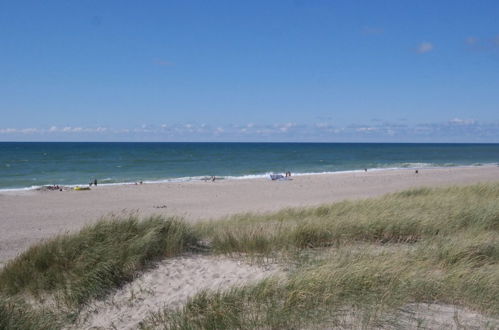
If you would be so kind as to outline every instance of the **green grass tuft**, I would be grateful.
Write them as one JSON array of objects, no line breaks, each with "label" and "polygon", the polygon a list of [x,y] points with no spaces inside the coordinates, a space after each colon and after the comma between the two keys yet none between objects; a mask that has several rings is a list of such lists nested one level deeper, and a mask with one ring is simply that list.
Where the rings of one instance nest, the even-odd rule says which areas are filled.
[{"label": "green grass tuft", "polygon": [[230,217],[226,219],[197,225],[198,231],[212,242],[213,249],[219,253],[266,253],[282,250],[300,249],[310,247],[325,247],[354,241],[361,242],[396,243],[412,243],[437,235],[449,235],[465,230],[486,230],[499,231],[499,184],[481,184],[472,186],[434,189],[426,188],[415,189],[378,198],[352,202],[348,201],[314,208],[290,209],[275,213],[262,215],[244,214]]},{"label": "green grass tuft", "polygon": [[177,255],[197,245],[197,238],[190,227],[183,222],[173,218],[167,219],[153,217],[140,221],[134,215],[125,219],[114,219],[107,221],[101,221],[74,234],[60,236],[44,243],[33,246],[20,256],[7,264],[0,273],[0,292],[9,295],[27,293],[37,296],[54,293],[63,298],[64,303],[69,306],[80,306],[90,299],[104,296],[111,290],[134,278],[137,273],[145,269],[153,261],[157,259]]},{"label": "green grass tuft", "polygon": [[30,306],[19,299],[5,297],[0,295],[0,329],[11,330],[28,330],[51,329],[57,329],[62,327],[62,324],[58,323],[56,316],[51,311],[47,310],[36,311]]}]

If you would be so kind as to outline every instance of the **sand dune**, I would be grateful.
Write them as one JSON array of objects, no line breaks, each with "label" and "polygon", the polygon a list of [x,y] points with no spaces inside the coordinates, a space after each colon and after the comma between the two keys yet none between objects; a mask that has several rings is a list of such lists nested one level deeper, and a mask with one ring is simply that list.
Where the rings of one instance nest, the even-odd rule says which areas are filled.
[{"label": "sand dune", "polygon": [[188,298],[203,290],[216,290],[258,281],[268,276],[278,274],[278,267],[269,265],[251,265],[244,261],[222,257],[193,255],[169,259],[160,262],[155,269],[145,273],[135,280],[102,301],[96,301],[88,306],[80,315],[80,320],[73,328],[78,329],[137,329],[139,322],[143,321],[150,313],[165,307],[171,309],[177,308],[184,304]]},{"label": "sand dune", "polygon": [[479,167],[424,169],[415,174],[413,170],[392,170],[301,176],[295,176],[292,181],[272,181],[268,179],[240,180],[230,180],[211,182],[196,182],[109,186],[98,186],[89,191],[24,191],[0,193],[0,266],[33,244],[57,234],[77,230],[107,214],[136,211],[141,215],[159,214],[183,216],[192,221],[223,216],[243,212],[264,212],[275,211],[285,207],[307,206],[333,202],[346,199],[366,198],[418,186],[440,186],[495,181],[499,180],[499,166],[483,166]]}]

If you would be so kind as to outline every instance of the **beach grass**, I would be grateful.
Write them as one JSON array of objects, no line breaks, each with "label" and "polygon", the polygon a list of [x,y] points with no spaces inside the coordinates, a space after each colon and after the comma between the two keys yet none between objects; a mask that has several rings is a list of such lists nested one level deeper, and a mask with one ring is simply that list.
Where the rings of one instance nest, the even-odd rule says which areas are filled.
[{"label": "beach grass", "polygon": [[[206,244],[212,254],[273,258],[290,269],[286,277],[275,277],[250,285],[217,292],[202,292],[191,298],[183,308],[175,310],[164,308],[153,313],[141,323],[144,328],[187,329],[305,328],[315,326],[355,328],[399,328],[402,322],[409,322],[399,312],[413,303],[444,304],[463,307],[491,317],[499,317],[499,182],[461,187],[412,189],[378,198],[344,202],[307,208],[289,209],[267,214],[243,214],[192,225],[175,218],[152,217],[140,221],[136,216],[103,220],[74,234],[60,236],[33,247],[6,265],[0,272],[0,315],[10,315],[0,328],[10,328],[6,324],[32,324],[47,322],[72,322],[80,307],[93,299],[99,299],[146,270],[154,261],[192,251]],[[22,303],[24,298],[47,300],[47,295],[54,297],[58,310],[63,306],[63,315],[41,309],[33,309],[33,304]]]},{"label": "beach grass", "polygon": [[60,328],[64,325],[59,322],[53,311],[45,309],[46,310],[35,310],[30,305],[18,298],[7,297],[0,295],[0,329],[38,330],[41,329],[56,329]]},{"label": "beach grass", "polygon": [[[374,199],[350,201],[310,208],[284,210],[276,213],[262,215],[246,214],[197,225],[197,232],[210,241],[214,253],[235,255],[274,256],[294,265],[294,269],[286,280],[270,279],[255,285],[212,293],[204,292],[192,298],[183,309],[174,311],[166,309],[152,313],[143,328],[191,329],[274,328],[278,329],[339,326],[346,328],[394,328],[423,326],[416,320],[409,320],[399,314],[409,304],[420,303],[445,304],[462,307],[495,317],[499,315],[499,184],[481,184],[472,186],[432,189],[426,188],[414,189]],[[492,328],[499,325],[493,322],[479,325]]]},{"label": "beach grass", "polygon": [[0,273],[0,293],[9,296],[28,294],[36,298],[42,298],[50,294],[57,298],[57,303],[74,308],[82,305],[91,299],[102,297],[112,290],[131,280],[140,272],[146,269],[153,261],[182,253],[196,246],[198,240],[191,228],[184,222],[174,218],[151,217],[140,221],[137,216],[131,215],[125,218],[105,219],[74,234],[62,235],[32,247],[17,258],[7,263]]},{"label": "beach grass", "polygon": [[480,184],[471,186],[434,189],[420,188],[387,195],[383,197],[356,201],[348,201],[311,208],[286,209],[276,213],[260,215],[248,214],[232,216],[222,220],[201,223],[197,225],[197,230],[211,241],[211,246],[216,253],[255,253],[259,254],[285,250],[337,246],[354,241],[359,242],[396,243],[411,243],[436,236],[446,236],[462,231],[490,231],[497,232],[499,228],[499,184]]},{"label": "beach grass", "polygon": [[[303,328],[326,328],[335,327],[367,329],[376,328],[415,328],[425,324],[403,317],[399,311],[414,303],[443,304],[468,308],[484,315],[499,316],[499,266],[495,252],[489,252],[499,247],[497,236],[485,235],[474,240],[469,237],[458,237],[447,246],[442,238],[407,246],[403,244],[370,244],[347,245],[314,251],[315,258],[309,257],[292,272],[287,279],[271,278],[256,284],[217,292],[202,292],[191,299],[182,309],[176,310],[163,309],[153,313],[144,324],[144,328],[185,329],[239,329],[266,328],[276,329]],[[490,330],[498,326],[498,322],[490,322]],[[453,248],[460,239],[466,241],[455,249]],[[444,253],[438,249],[443,245],[447,247]],[[485,322],[478,327],[488,326]],[[482,238],[484,243],[476,243]]]}]

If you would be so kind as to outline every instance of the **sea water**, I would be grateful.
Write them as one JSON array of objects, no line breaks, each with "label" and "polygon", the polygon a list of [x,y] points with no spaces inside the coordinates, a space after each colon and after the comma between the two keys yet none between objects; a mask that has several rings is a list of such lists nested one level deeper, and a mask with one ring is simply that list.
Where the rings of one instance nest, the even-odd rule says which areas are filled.
[{"label": "sea water", "polygon": [[499,161],[499,144],[405,144],[383,143],[48,143],[0,142],[0,189],[28,189],[45,185],[70,185],[87,184],[95,179],[102,184],[121,184],[141,181],[150,182],[200,180],[204,178],[214,176],[225,179],[267,177],[271,173],[282,173],[289,170],[294,174],[321,173],[375,169],[416,168],[458,166],[477,166],[489,164],[497,165]]}]

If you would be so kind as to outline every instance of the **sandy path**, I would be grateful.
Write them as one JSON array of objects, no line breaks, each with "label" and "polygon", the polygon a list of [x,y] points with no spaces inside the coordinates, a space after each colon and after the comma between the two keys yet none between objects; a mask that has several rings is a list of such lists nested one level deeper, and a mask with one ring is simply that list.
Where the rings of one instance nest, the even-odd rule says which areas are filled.
[{"label": "sandy path", "polygon": [[280,273],[277,267],[269,265],[265,266],[250,265],[243,261],[223,257],[195,255],[169,259],[160,262],[156,268],[143,274],[138,278],[102,301],[96,301],[89,305],[80,315],[80,322],[74,325],[75,329],[137,329],[140,322],[147,318],[150,312],[158,311],[164,307],[174,309],[184,304],[188,298],[203,290],[211,290],[226,289],[230,287],[256,282],[268,276]]},{"label": "sandy path", "polygon": [[293,181],[272,181],[267,179],[247,180],[229,180],[214,182],[196,182],[111,186],[98,186],[90,191],[14,192],[0,193],[0,266],[6,261],[42,239],[51,237],[57,234],[79,229],[84,225],[95,221],[106,214],[130,211],[138,211],[140,215],[158,214],[183,216],[193,221],[249,211],[256,212],[274,211],[286,207],[308,206],[348,199],[371,197],[418,186],[440,186],[481,182],[499,181],[499,166],[484,166],[482,167],[425,169],[416,175],[413,170],[391,170],[304,176],[293,177]]}]

